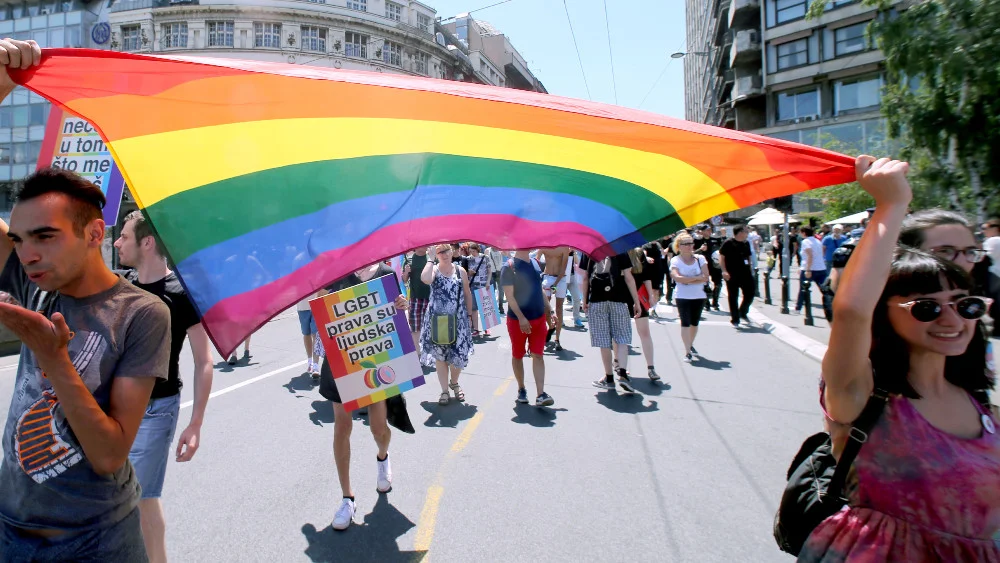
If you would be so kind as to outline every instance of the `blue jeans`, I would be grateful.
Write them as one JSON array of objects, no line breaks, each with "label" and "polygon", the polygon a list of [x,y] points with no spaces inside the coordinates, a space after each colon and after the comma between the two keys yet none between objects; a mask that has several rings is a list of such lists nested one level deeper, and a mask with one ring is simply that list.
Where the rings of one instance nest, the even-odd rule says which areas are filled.
[{"label": "blue jeans", "polygon": [[[797,311],[801,311],[804,305],[804,302],[807,291],[804,281],[807,281],[805,275],[805,271],[800,270],[800,289],[795,309]],[[811,270],[811,282],[810,286],[818,289],[823,283],[827,276],[826,270]],[[820,292],[820,297],[822,300],[822,292]]]},{"label": "blue jeans", "polygon": [[106,528],[75,532],[68,532],[54,538],[43,538],[30,535],[19,529],[0,523],[0,563],[62,562],[67,561],[86,563],[125,562],[130,563],[147,563],[148,559],[141,531],[139,513],[137,507],[121,521]]},{"label": "blue jeans", "polygon": [[180,406],[180,394],[151,400],[148,406],[129,454],[129,458],[133,466],[141,488],[141,499],[161,498],[167,465],[170,459],[170,448],[176,430]]}]

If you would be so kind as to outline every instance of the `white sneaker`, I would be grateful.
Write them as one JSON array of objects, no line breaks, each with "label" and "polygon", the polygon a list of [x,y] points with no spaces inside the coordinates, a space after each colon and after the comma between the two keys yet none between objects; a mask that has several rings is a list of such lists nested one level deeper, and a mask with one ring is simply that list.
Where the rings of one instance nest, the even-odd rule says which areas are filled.
[{"label": "white sneaker", "polygon": [[307,369],[308,373],[313,374],[316,372],[316,365],[312,360],[311,358],[307,360],[308,364]]},{"label": "white sneaker", "polygon": [[348,498],[344,498],[336,514],[332,524],[333,529],[338,530],[344,530],[348,528],[353,521],[355,510],[355,502]]},{"label": "white sneaker", "polygon": [[380,493],[386,493],[392,490],[392,473],[388,454],[384,460],[380,461],[377,460],[378,471],[377,486],[377,491]]}]

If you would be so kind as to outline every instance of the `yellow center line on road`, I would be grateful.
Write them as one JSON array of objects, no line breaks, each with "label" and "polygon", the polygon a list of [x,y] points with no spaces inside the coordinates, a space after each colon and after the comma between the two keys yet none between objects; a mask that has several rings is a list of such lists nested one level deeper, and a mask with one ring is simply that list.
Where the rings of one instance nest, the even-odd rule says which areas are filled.
[{"label": "yellow center line on road", "polygon": [[483,419],[484,415],[497,399],[506,392],[514,378],[510,376],[505,379],[494,392],[494,398],[470,420],[463,430],[456,438],[441,464],[432,484],[428,489],[417,525],[413,550],[424,557],[417,556],[422,563],[429,563],[430,557],[428,552],[434,536],[436,521],[444,491],[444,482],[446,470],[456,456],[468,445]]}]

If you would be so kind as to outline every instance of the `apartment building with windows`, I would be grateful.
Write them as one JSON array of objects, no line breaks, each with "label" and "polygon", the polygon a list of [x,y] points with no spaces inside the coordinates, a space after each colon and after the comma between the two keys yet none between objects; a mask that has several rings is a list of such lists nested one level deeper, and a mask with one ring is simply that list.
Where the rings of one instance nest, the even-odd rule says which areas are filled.
[{"label": "apartment building with windows", "polygon": [[475,19],[465,12],[438,26],[448,46],[465,65],[467,70],[466,80],[491,85],[547,93],[543,84],[530,70],[524,58],[513,46],[508,37],[487,22]]},{"label": "apartment building with windows", "polygon": [[686,23],[688,52],[684,56],[686,119],[723,127],[746,130],[765,126],[763,117],[765,102],[763,97],[762,50],[760,23],[760,0],[687,0]]},{"label": "apartment building with windows", "polygon": [[236,3],[229,0],[123,0],[111,7],[111,48],[118,51],[144,53],[179,53],[416,75],[440,78],[453,78],[454,58],[435,33],[436,10],[416,0],[258,0]]},{"label": "apartment building with windows", "polygon": [[[727,36],[736,39],[729,51],[736,53],[739,35],[751,32],[758,34],[761,54],[757,61],[760,80],[749,84],[751,92],[760,92],[759,102],[752,104],[733,102],[736,108],[743,111],[744,120],[711,120],[715,115],[706,109],[706,103],[725,106],[727,99],[713,96],[710,81],[702,76],[713,72],[707,56],[685,56],[686,117],[690,120],[725,126],[847,153],[883,153],[888,150],[885,122],[880,113],[884,56],[866,36],[866,28],[878,13],[858,0],[830,0],[822,17],[812,19],[805,18],[811,0],[730,0],[727,14],[726,1],[710,0],[706,9],[704,0],[687,0],[688,43],[692,50],[697,42],[705,43],[706,52],[724,47]],[[692,25],[692,14],[707,13],[703,18],[717,25]],[[817,206],[806,198],[797,198],[797,210],[810,210]],[[750,5],[757,9],[756,19],[735,17],[740,9],[749,14]],[[724,22],[730,26],[729,31],[719,31]],[[730,94],[730,102],[740,96]],[[742,91],[734,84],[733,92]]]}]

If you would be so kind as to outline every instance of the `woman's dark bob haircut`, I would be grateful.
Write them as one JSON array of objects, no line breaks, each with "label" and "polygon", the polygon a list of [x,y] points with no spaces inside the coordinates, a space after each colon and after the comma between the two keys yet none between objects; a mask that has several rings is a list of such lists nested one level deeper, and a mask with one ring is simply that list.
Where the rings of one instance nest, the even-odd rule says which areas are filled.
[{"label": "woman's dark bob haircut", "polygon": [[[963,289],[972,292],[974,285],[972,278],[963,270],[954,264],[928,253],[908,247],[902,246],[897,249],[891,267],[889,277],[875,310],[872,326],[872,346],[870,357],[875,376],[875,383],[890,393],[899,394],[915,399],[921,398],[907,379],[909,371],[909,346],[895,331],[889,321],[888,312],[888,299],[897,296],[906,297],[924,295],[948,290]],[[994,381],[986,369],[986,339],[984,329],[980,320],[967,350],[961,355],[946,358],[945,379],[973,394],[993,387]]]}]

